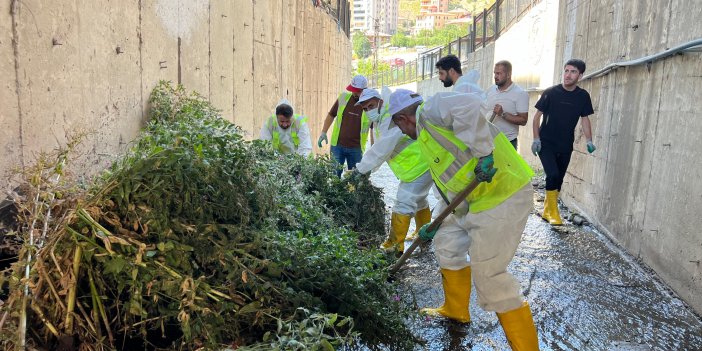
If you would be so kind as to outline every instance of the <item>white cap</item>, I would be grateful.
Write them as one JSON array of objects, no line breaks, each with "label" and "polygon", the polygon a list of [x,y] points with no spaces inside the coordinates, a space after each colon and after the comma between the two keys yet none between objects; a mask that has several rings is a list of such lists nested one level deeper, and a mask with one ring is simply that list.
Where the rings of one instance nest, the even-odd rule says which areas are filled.
[{"label": "white cap", "polygon": [[381,99],[382,99],[380,93],[375,89],[364,89],[359,98],[359,100],[355,105],[357,106],[366,101],[369,100],[374,97]]},{"label": "white cap", "polygon": [[361,75],[356,75],[358,76],[354,76],[349,86],[347,86],[347,90],[352,91],[357,91],[362,90],[367,88],[368,83],[367,78]]},{"label": "white cap", "polygon": [[404,89],[398,89],[390,95],[389,104],[388,114],[391,116],[402,110],[407,107],[412,105],[418,102],[422,102],[423,100],[421,96],[411,97],[416,93],[410,90]]},{"label": "white cap", "polygon": [[276,108],[284,104],[290,106],[294,111],[294,109],[292,105],[286,98],[282,98],[276,105]]}]

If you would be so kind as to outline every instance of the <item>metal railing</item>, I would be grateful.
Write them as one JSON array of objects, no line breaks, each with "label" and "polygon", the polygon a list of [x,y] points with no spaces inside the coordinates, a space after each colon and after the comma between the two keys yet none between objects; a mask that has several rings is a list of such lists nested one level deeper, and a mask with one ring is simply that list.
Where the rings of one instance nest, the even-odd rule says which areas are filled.
[{"label": "metal railing", "polygon": [[[434,48],[419,54],[417,59],[393,67],[388,71],[379,72],[369,77],[369,86],[375,87],[399,85],[432,78],[437,74],[435,63],[442,57],[449,54],[454,54],[462,61],[467,60],[470,54],[486,46],[487,43],[493,42],[505,31],[535,5],[542,0],[498,0],[489,8],[484,10],[474,18],[468,29],[468,34],[453,41],[444,46]],[[414,76],[405,73],[414,69]]]}]

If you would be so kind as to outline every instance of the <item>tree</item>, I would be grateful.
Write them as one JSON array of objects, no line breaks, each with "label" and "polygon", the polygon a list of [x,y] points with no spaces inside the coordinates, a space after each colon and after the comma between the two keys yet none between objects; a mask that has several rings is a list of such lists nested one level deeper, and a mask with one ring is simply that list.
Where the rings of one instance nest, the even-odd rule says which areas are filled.
[{"label": "tree", "polygon": [[453,2],[460,2],[460,7],[468,11],[475,16],[482,12],[483,10],[488,8],[494,4],[496,0],[454,0]]},{"label": "tree", "polygon": [[359,58],[365,58],[369,56],[372,52],[372,46],[369,40],[366,35],[359,31],[358,31],[353,34],[352,41],[353,49],[356,54]]},{"label": "tree", "polygon": [[414,46],[413,43],[412,39],[403,33],[399,32],[398,32],[391,37],[391,42],[392,46],[401,47],[407,47]]},{"label": "tree", "polygon": [[[374,73],[373,68],[373,59],[368,59],[366,60],[359,60],[355,74],[363,75],[367,77],[371,77]],[[382,61],[378,61],[377,71],[380,72],[389,71],[391,67],[387,62]]]},{"label": "tree", "polygon": [[432,30],[421,30],[415,38],[407,38],[413,41],[413,45],[435,46],[446,45],[459,38],[467,35],[468,31],[468,27],[467,23],[462,25],[448,25],[440,29]]}]

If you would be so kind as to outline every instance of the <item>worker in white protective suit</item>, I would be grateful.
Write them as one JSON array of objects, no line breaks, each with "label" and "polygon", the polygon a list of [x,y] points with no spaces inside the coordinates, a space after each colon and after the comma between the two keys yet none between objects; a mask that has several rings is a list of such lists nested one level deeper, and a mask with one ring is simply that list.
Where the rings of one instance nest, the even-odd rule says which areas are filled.
[{"label": "worker in white protective suit", "polygon": [[[426,314],[445,317],[461,322],[470,322],[469,305],[471,278],[475,285],[480,306],[487,311],[495,311],[513,350],[538,350],[538,339],[529,305],[522,299],[519,282],[505,269],[514,256],[532,206],[532,193],[530,181],[534,173],[516,152],[505,136],[480,113],[481,99],[477,94],[464,94],[452,92],[438,92],[425,103],[419,95],[407,90],[399,89],[390,96],[388,112],[396,126],[419,144],[422,155],[428,163],[433,179],[445,199],[449,202],[474,179],[482,182],[435,231],[428,231],[428,224],[420,229],[419,236],[424,239],[434,239],[435,252],[441,268],[445,300],[441,307],[423,309]],[[471,256],[471,265],[467,262],[466,254]]]},{"label": "worker in white protective suit", "polygon": [[[390,232],[387,239],[381,244],[381,248],[387,251],[394,251],[400,254],[404,252],[404,245],[412,217],[414,217],[417,230],[431,221],[431,212],[427,199],[432,183],[429,167],[426,162],[421,156],[418,146],[415,141],[405,135],[397,128],[387,129],[391,121],[387,113],[387,105],[376,89],[365,89],[362,93],[357,104],[360,104],[368,117],[375,125],[376,141],[366,152],[360,163],[356,165],[356,171],[362,174],[367,174],[381,166],[383,162],[387,162],[394,174],[400,181],[394,205],[392,211]],[[392,92],[385,86],[382,93],[387,98]]]},{"label": "worker in white protective suit", "polygon": [[[453,87],[452,92],[471,94],[472,98],[477,97],[481,99],[480,111],[483,116],[487,114],[489,107],[485,104],[486,100],[486,95],[479,86],[478,82],[480,75],[478,71],[474,69],[469,70],[465,75],[460,71],[461,65],[457,57],[453,55],[448,55],[437,62],[436,66],[439,71],[439,78],[446,87]],[[441,192],[434,186],[434,194],[438,201],[434,209],[435,213],[440,213],[447,205],[440,197]]]},{"label": "worker in white protective suit", "polygon": [[303,156],[307,156],[312,152],[312,147],[309,128],[307,124],[307,118],[299,114],[294,114],[292,104],[286,99],[281,99],[279,103],[276,105],[275,114],[268,117],[261,130],[260,135],[260,140],[270,140],[274,149],[282,153],[296,153]]}]

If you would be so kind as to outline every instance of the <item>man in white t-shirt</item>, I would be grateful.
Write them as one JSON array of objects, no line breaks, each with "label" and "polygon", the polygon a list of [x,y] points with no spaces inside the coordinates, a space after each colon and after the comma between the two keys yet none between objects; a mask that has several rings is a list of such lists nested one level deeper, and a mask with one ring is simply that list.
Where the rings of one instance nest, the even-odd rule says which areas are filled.
[{"label": "man in white t-shirt", "polygon": [[510,141],[517,150],[519,126],[525,126],[528,120],[529,100],[528,93],[511,80],[512,65],[509,61],[503,60],[496,63],[494,67],[494,77],[495,85],[489,88],[487,92],[487,99],[486,103],[488,108],[492,108],[492,112],[487,116]]}]

